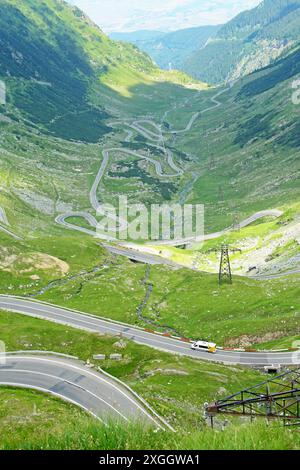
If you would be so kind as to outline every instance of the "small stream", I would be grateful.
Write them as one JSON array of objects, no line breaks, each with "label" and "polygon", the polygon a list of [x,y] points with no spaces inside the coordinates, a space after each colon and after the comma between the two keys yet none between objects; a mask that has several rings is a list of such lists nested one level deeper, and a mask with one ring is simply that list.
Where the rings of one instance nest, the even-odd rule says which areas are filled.
[{"label": "small stream", "polygon": [[[35,298],[40,296],[53,289],[63,286],[72,281],[82,280],[79,286],[78,291],[76,294],[80,292],[83,286],[83,282],[94,276],[97,273],[105,269],[103,265],[95,267],[89,271],[83,271],[79,273],[69,276],[65,278],[52,281],[48,284],[37,291],[29,294],[25,294],[24,297],[29,298]],[[182,336],[177,330],[173,328],[166,325],[162,325],[151,319],[143,315],[143,312],[146,307],[148,303],[154,288],[153,284],[149,282],[151,271],[151,266],[147,264],[146,272],[144,277],[141,281],[142,285],[146,286],[146,291],[145,295],[136,310],[137,315],[140,321],[157,328],[164,329],[164,331],[170,333],[174,334],[178,336]]]},{"label": "small stream", "polygon": [[165,330],[165,332],[174,334],[178,336],[182,336],[177,330],[173,328],[166,325],[162,325],[153,320],[148,318],[143,315],[143,312],[148,303],[154,288],[153,284],[149,282],[149,279],[151,271],[151,267],[149,264],[146,269],[145,277],[140,281],[146,288],[146,293],[141,303],[137,308],[137,315],[140,320],[145,323],[149,325],[153,326],[157,328],[161,328]]},{"label": "small stream", "polygon": [[35,298],[41,295],[42,295],[50,290],[67,284],[68,282],[81,279],[84,279],[97,273],[103,269],[104,269],[103,266],[97,266],[92,269],[93,270],[87,271],[83,271],[81,272],[65,278],[59,279],[52,281],[47,285],[43,287],[39,290],[36,292],[28,294],[25,294],[24,297],[31,298]]},{"label": "small stream", "polygon": [[194,173],[192,179],[188,181],[179,193],[179,197],[178,202],[180,205],[184,205],[186,201],[186,200],[193,188],[193,187],[199,176],[199,175]]}]

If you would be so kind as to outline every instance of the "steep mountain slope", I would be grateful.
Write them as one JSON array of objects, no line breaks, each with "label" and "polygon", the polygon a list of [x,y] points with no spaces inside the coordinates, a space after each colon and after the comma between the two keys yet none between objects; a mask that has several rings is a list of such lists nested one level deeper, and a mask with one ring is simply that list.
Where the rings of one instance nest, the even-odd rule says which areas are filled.
[{"label": "steep mountain slope", "polygon": [[244,12],[222,27],[214,38],[203,48],[195,53],[184,65],[183,69],[195,77],[200,78],[210,83],[217,84],[236,79],[252,72],[267,65],[294,45],[300,38],[300,0],[264,0],[260,5],[252,10]]},{"label": "steep mountain slope", "polygon": [[[175,101],[190,98],[201,84],[192,83],[190,78],[180,73],[163,72],[155,66],[150,58],[131,45],[113,42],[79,10],[60,0],[0,0],[0,80],[6,84],[7,100],[5,105],[0,105],[0,140],[1,144],[0,169],[0,235],[7,253],[4,257],[4,266],[10,253],[17,262],[23,263],[22,246],[14,254],[14,248],[20,238],[29,240],[51,236],[56,239],[65,237],[66,243],[75,247],[79,236],[59,227],[54,221],[57,215],[69,210],[91,210],[89,192],[101,164],[103,147],[122,147],[126,132],[111,127],[111,121],[117,119],[136,118],[147,113],[161,117],[168,106],[174,105]],[[47,243],[42,247],[36,246],[38,252],[47,251]],[[145,147],[144,142],[136,142],[136,150]],[[121,155],[120,159],[131,159],[126,155]]]},{"label": "steep mountain slope", "polygon": [[130,33],[113,33],[110,35],[112,39],[133,43],[141,50],[147,53],[161,68],[166,69],[170,68],[184,71],[184,64],[194,52],[203,47],[209,39],[214,37],[221,26],[200,26],[202,27],[189,28],[168,33],[164,33],[155,31],[138,31]]},{"label": "steep mountain slope", "polygon": [[[0,264],[3,271],[0,284],[5,279],[14,284],[14,279],[26,271],[27,285],[47,281],[65,274],[65,263],[76,270],[72,257],[75,252],[79,253],[79,267],[84,270],[87,255],[82,253],[84,246],[92,250],[93,240],[59,226],[55,221],[57,216],[69,211],[89,211],[95,214],[90,201],[90,191],[103,160],[102,149],[112,147],[117,150],[109,155],[110,163],[136,164],[140,160],[122,152],[122,147],[147,155],[147,148],[142,137],[134,143],[124,141],[128,136],[123,125],[120,129],[111,126],[111,122],[148,116],[159,122],[166,110],[178,102],[190,99],[201,85],[183,74],[164,72],[157,68],[149,57],[132,45],[113,42],[79,10],[60,0],[0,0],[0,80],[6,84],[7,103],[0,105],[0,232],[1,243]],[[128,191],[139,190],[148,181],[143,194],[151,193],[153,198],[162,199],[164,195],[177,187],[167,181],[162,184],[152,165],[142,162],[137,178],[131,177],[129,184],[120,184],[119,178],[106,178],[107,197],[116,196],[122,187]],[[162,158],[160,151],[155,156],[155,147],[149,148],[155,158]],[[31,276],[40,280],[32,281]],[[56,251],[58,245],[63,249]]]},{"label": "steep mountain slope", "polygon": [[[279,207],[299,201],[300,149],[299,133],[300,119],[300,105],[292,98],[296,91],[295,86],[299,89],[300,61],[300,47],[273,64],[242,79],[233,86],[225,88],[223,94],[216,99],[220,104],[215,112],[211,111],[199,117],[189,133],[177,136],[177,146],[181,151],[189,153],[199,149],[195,158],[195,171],[198,175],[188,193],[188,201],[202,201],[206,206],[206,232],[227,227],[233,224],[235,216],[239,221],[258,210]],[[172,116],[171,127],[180,119],[184,120],[187,112],[191,113],[196,110],[203,107],[200,96],[188,111],[182,110]],[[204,95],[213,96],[214,91],[207,91]]]},{"label": "steep mountain slope", "polygon": [[[114,148],[108,156],[110,164],[98,190],[98,197],[107,202],[115,201],[119,194],[150,203],[165,200],[203,202],[208,208],[206,231],[227,227],[233,220],[228,204],[233,204],[240,218],[258,210],[273,207],[292,200],[297,189],[298,139],[299,108],[291,103],[291,83],[298,75],[299,49],[270,67],[244,79],[222,94],[218,90],[194,91],[187,76],[161,72],[148,57],[133,46],[111,41],[78,10],[58,0],[45,0],[41,3],[34,0],[1,0],[1,42],[4,53],[0,57],[1,77],[7,83],[8,105],[2,108],[1,135],[1,183],[4,188],[0,204],[16,231],[32,233],[36,231],[48,232],[48,225],[56,233],[62,233],[54,222],[56,216],[64,212],[91,210],[90,191],[100,166],[103,148]],[[164,147],[157,148],[161,138],[158,126],[162,126]],[[281,169],[283,154],[288,163]],[[45,34],[41,33],[46,24],[50,25]],[[145,121],[136,125],[138,117]],[[217,101],[212,97],[221,94]],[[152,163],[146,163],[150,156]]]},{"label": "steep mountain slope", "polygon": [[115,90],[126,98],[131,96],[130,88],[140,85],[146,86],[158,81],[188,81],[187,77],[163,76],[150,58],[129,44],[114,43],[76,7],[71,7],[62,0],[44,0],[40,2],[33,0],[1,0],[0,35],[1,54],[0,59],[0,75],[7,84],[9,104],[15,107],[21,115],[32,123],[39,126],[44,130],[59,137],[95,142],[109,130],[103,121],[113,114],[110,91]]}]

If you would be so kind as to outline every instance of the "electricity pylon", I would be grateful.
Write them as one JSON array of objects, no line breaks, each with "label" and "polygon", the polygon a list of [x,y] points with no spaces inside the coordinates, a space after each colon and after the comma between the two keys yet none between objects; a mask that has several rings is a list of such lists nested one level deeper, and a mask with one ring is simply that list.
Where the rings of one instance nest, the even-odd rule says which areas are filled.
[{"label": "electricity pylon", "polygon": [[224,190],[222,185],[219,185],[218,188],[218,200],[219,204],[220,202],[224,202],[225,201]]},{"label": "electricity pylon", "polygon": [[232,226],[233,230],[237,231],[238,232],[239,232],[241,228],[240,225],[239,218],[237,214],[234,214],[233,217],[233,222]]},{"label": "electricity pylon", "polygon": [[216,158],[212,157],[209,159],[208,166],[209,171],[211,171],[215,169],[216,169],[216,164],[215,159]]},{"label": "electricity pylon", "polygon": [[222,413],[237,416],[249,416],[251,419],[261,417],[271,419],[277,418],[282,419],[285,425],[290,426],[300,426],[300,369],[298,369],[288,371],[276,376],[272,379],[265,381],[220,400],[206,405],[206,416],[211,418],[211,424],[213,424],[213,419],[218,413]]},{"label": "electricity pylon", "polygon": [[207,252],[212,252],[219,253],[221,254],[220,258],[219,277],[219,284],[221,285],[225,280],[230,284],[232,284],[232,274],[230,262],[230,258],[229,253],[233,253],[240,252],[241,254],[241,250],[237,248],[232,248],[225,244],[220,247],[215,249],[210,250]]}]

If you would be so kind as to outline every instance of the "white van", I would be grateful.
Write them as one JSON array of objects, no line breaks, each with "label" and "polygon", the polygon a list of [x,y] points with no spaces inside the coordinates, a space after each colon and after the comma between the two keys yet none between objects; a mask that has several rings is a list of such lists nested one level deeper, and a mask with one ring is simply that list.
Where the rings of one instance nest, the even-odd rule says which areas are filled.
[{"label": "white van", "polygon": [[206,351],[210,353],[215,353],[217,352],[216,345],[215,343],[203,341],[197,341],[193,343],[192,342],[191,349],[195,350]]}]

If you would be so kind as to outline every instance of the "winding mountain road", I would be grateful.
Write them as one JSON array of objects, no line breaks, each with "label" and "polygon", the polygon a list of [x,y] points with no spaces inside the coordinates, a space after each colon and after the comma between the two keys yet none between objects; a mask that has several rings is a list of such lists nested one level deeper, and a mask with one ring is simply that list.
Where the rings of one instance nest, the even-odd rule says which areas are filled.
[{"label": "winding mountain road", "polygon": [[[105,213],[103,208],[97,197],[97,192],[100,184],[105,174],[110,158],[110,153],[114,152],[118,152],[146,160],[153,164],[158,177],[163,178],[172,178],[181,175],[183,172],[174,162],[171,150],[165,148],[163,135],[161,127],[151,120],[143,119],[142,120],[131,123],[124,121],[117,121],[111,125],[121,124],[130,128],[138,132],[149,140],[153,140],[157,142],[156,148],[164,152],[166,156],[166,160],[169,166],[174,171],[173,175],[164,173],[161,163],[153,158],[134,151],[119,147],[102,150],[103,159],[100,168],[90,191],[90,199],[91,205],[98,215],[105,215],[113,220],[118,226],[118,230],[124,230],[128,227],[128,222],[119,217]],[[56,217],[55,222],[71,230],[76,230],[91,236],[108,241],[118,241],[116,238],[106,235],[94,216],[87,212],[69,212]],[[153,242],[148,244],[155,245],[177,246],[194,243],[217,238],[230,231],[231,227],[219,232],[191,238],[187,238],[176,240],[161,241],[157,243]],[[196,119],[199,115],[208,112],[221,106],[221,102],[217,98],[229,90],[229,87],[216,93],[210,100],[214,104],[200,112],[194,114],[184,129],[168,132],[172,134],[184,133],[190,130]],[[283,214],[281,211],[273,210],[264,211],[258,212],[244,220],[239,224],[241,228],[246,226],[261,218],[268,216],[278,217]],[[95,230],[85,228],[65,221],[71,217],[76,217],[85,219]],[[142,123],[151,125],[156,129],[157,133],[143,127]],[[126,141],[132,137],[132,131],[128,131],[128,135]]]},{"label": "winding mountain road", "polygon": [[79,361],[74,359],[64,358],[60,356],[18,352],[16,353],[7,353],[0,364],[0,385],[33,389],[48,393],[78,406],[99,419],[106,425],[112,419],[123,422],[130,422],[134,421],[162,428],[160,420],[155,418],[141,403],[138,396],[120,382],[103,373],[92,370]]},{"label": "winding mountain road", "polygon": [[[126,243],[115,245],[108,244],[108,242],[115,242],[115,239],[97,231],[78,226],[76,226],[78,230],[87,235],[95,237],[107,241],[100,244],[111,253],[115,255],[122,256],[134,261],[152,265],[164,265],[178,268],[183,267],[190,269],[199,270],[167,259],[158,254],[156,255],[143,251],[143,245],[138,246],[132,243]],[[229,232],[232,228],[230,227],[222,231],[213,233],[198,237],[186,239],[155,242],[149,242],[147,246],[177,246],[186,245],[218,238]],[[84,212],[73,213],[71,212],[57,217],[56,222],[73,231],[75,226],[64,219],[75,216],[84,218],[90,224],[92,228],[96,229],[98,222],[91,214]],[[280,217],[283,213],[278,210],[261,211],[249,217],[240,223],[240,227],[245,227],[258,220],[265,217]],[[255,280],[269,280],[286,276],[300,273],[300,268],[285,272],[272,275],[263,275],[250,276]]]},{"label": "winding mountain road", "polygon": [[[104,149],[102,152],[103,159],[90,192],[90,202],[97,215],[105,215],[118,223],[120,229],[126,229],[128,222],[112,214],[111,216],[104,212],[102,205],[98,200],[97,195],[97,191],[106,171],[109,161],[110,152],[120,152],[140,159],[144,159],[154,165],[155,171],[159,178],[173,178],[181,176],[184,171],[175,164],[172,153],[170,149],[166,149],[161,125],[157,125],[154,121],[147,119],[140,119],[132,122],[124,120],[120,120],[110,124],[111,126],[120,125],[129,128],[125,141],[129,143],[134,131],[156,144],[148,144],[153,147],[163,152],[166,157],[166,162],[173,172],[168,174],[164,172],[161,162],[151,157],[142,154],[125,148],[114,148]],[[95,218],[92,219],[90,214],[86,212],[72,212],[58,215],[55,220],[58,224],[64,226],[66,229],[79,231],[89,235],[92,235],[105,240],[111,240],[112,238],[101,234],[101,226],[98,226]],[[223,104],[216,99],[228,90],[228,88],[219,91],[210,99],[213,105],[193,115],[185,128],[177,131],[173,130],[166,133],[173,134],[184,133],[190,130],[198,116],[218,107]],[[72,217],[84,218],[94,228],[97,226],[97,233],[92,230],[73,224],[66,222],[66,219]],[[153,127],[156,132],[142,126],[142,124],[147,124]]]},{"label": "winding mountain road", "polygon": [[194,113],[187,125],[184,129],[178,130],[173,130],[169,131],[169,133],[174,134],[180,134],[188,132],[193,127],[194,123],[199,116],[204,114],[214,109],[215,109],[219,108],[222,104],[221,102],[216,99],[219,97],[228,91],[229,91],[230,88],[226,88],[216,93],[210,100],[213,104],[213,105],[208,107],[201,111]]},{"label": "winding mountain road", "polygon": [[234,365],[238,364],[245,366],[263,366],[275,364],[287,365],[300,364],[300,351],[294,352],[281,352],[277,353],[267,352],[261,352],[251,353],[246,352],[218,350],[216,354],[210,354],[206,352],[191,350],[189,343],[169,337],[153,333],[137,327],[84,313],[26,299],[10,296],[0,295],[0,310],[9,311],[66,325],[82,330],[115,336],[121,336],[137,343],[170,353],[191,357],[195,359]]},{"label": "winding mountain road", "polygon": [[[97,222],[96,218],[87,212],[70,212],[57,216],[55,221],[66,229],[79,231],[87,235],[95,237],[101,240],[117,242],[116,232],[126,230],[128,226],[128,222],[117,215],[107,213],[97,197],[98,188],[106,172],[110,157],[110,153],[115,152],[123,153],[140,159],[144,159],[154,165],[157,176],[161,178],[173,178],[182,174],[184,172],[174,163],[172,152],[165,147],[162,126],[148,119],[143,119],[132,122],[124,120],[111,123],[111,125],[121,125],[130,129],[127,132],[126,142],[130,141],[134,131],[139,133],[145,137],[150,141],[155,141],[157,144],[149,143],[149,146],[154,147],[161,151],[165,154],[167,164],[174,172],[170,174],[164,173],[161,162],[149,156],[124,148],[119,147],[102,150],[103,159],[100,168],[90,191],[90,202],[92,207],[98,216],[105,216],[113,220],[115,228],[111,230],[111,235],[106,234],[103,226]],[[187,238],[172,240],[153,242],[149,242],[148,245],[157,246],[179,246],[188,245],[218,238],[232,230],[232,226],[219,232]],[[113,253],[150,264],[170,264],[169,260],[161,261],[148,254],[143,254],[141,251],[134,253],[134,245],[127,246],[123,244],[119,248],[106,246],[108,250]],[[217,92],[210,100],[213,104],[200,112],[194,113],[184,129],[167,131],[170,134],[184,133],[190,130],[198,116],[217,108],[223,104],[217,99],[231,88],[231,86]],[[280,217],[283,213],[278,210],[266,210],[255,213],[238,224],[242,228],[247,226],[263,217]],[[91,229],[73,224],[66,220],[71,217],[76,217],[85,219],[91,227]],[[274,277],[256,276],[256,279],[266,280]],[[143,127],[143,123],[152,126],[153,130]],[[300,271],[297,270],[286,274],[295,274]],[[281,277],[280,274],[275,277]]]},{"label": "winding mountain road", "polygon": [[[170,167],[177,173],[175,174],[165,174],[163,170],[160,162],[151,157],[126,149],[117,147],[103,150],[103,159],[95,180],[90,191],[90,201],[93,208],[98,216],[104,215],[113,220],[121,231],[126,229],[129,223],[120,217],[105,212],[105,207],[98,201],[97,194],[98,188],[107,168],[109,161],[110,152],[118,152],[143,159],[153,164],[157,175],[162,178],[172,178],[181,172],[174,163],[171,152],[166,150],[167,161]],[[113,240],[117,241],[117,239],[105,234],[102,227],[90,213],[82,211],[83,212],[67,212],[56,217],[55,222],[71,230],[75,230],[106,240]],[[71,217],[76,217],[85,219],[93,228],[97,229],[95,231],[70,223],[65,220]]]},{"label": "winding mountain road", "polygon": [[[231,231],[233,227],[229,227],[221,231],[209,234],[203,235],[187,238],[172,240],[162,241],[157,243],[156,245],[178,246],[182,245],[186,245],[218,238]],[[260,211],[248,217],[239,223],[239,227],[242,228],[246,227],[249,225],[262,218],[268,217],[272,217],[276,218],[280,217],[283,213],[282,211],[275,209],[271,209],[273,210],[268,210]],[[148,242],[149,245],[155,245],[155,243]]]},{"label": "winding mountain road", "polygon": [[115,255],[122,256],[134,261],[150,265],[165,265],[179,268],[184,266],[177,263],[171,261],[158,255],[151,254],[140,251],[138,251],[133,248],[120,246],[110,245],[106,243],[101,243],[101,245],[111,253]]},{"label": "winding mountain road", "polygon": [[8,226],[9,224],[6,214],[5,210],[1,207],[0,208],[0,223]]}]

